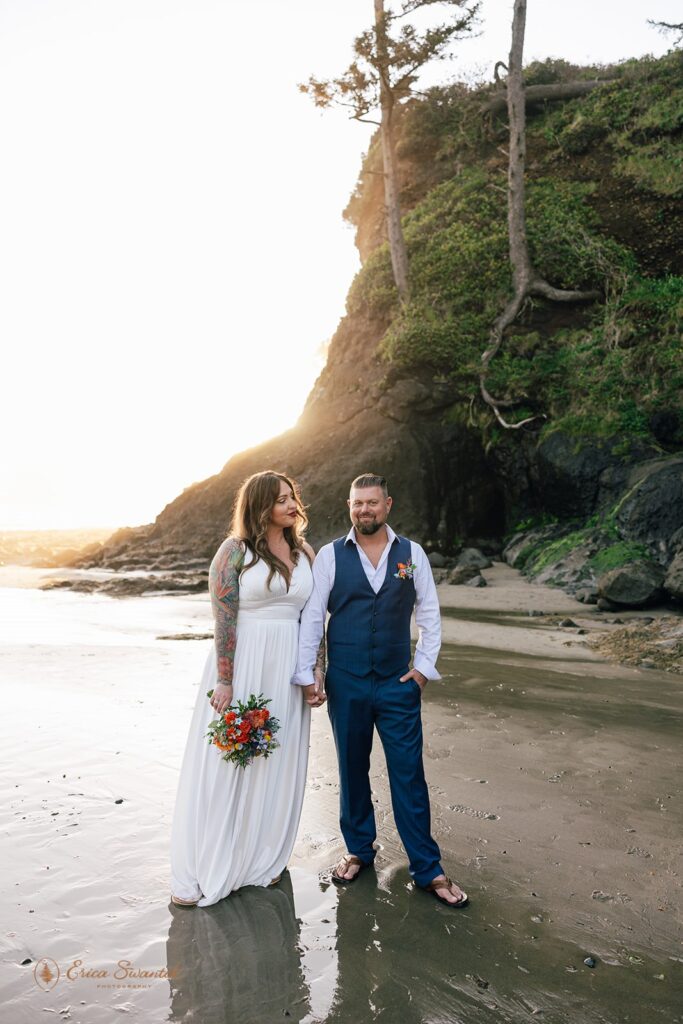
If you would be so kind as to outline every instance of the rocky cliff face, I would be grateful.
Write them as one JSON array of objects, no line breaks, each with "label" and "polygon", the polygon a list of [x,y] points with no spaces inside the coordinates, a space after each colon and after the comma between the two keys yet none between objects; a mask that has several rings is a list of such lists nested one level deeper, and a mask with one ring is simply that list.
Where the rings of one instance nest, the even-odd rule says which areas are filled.
[{"label": "rocky cliff face", "polygon": [[[676,67],[672,58],[626,74],[605,92],[529,113],[529,173],[542,183],[530,195],[530,227],[537,258],[549,278],[564,287],[584,286],[602,273],[608,298],[594,309],[539,306],[527,310],[496,368],[495,389],[515,401],[520,414],[539,413],[532,429],[501,435],[477,397],[477,368],[488,325],[510,286],[505,250],[505,207],[497,189],[504,171],[500,150],[505,125],[481,116],[482,94],[439,89],[405,111],[399,150],[403,175],[406,234],[415,281],[410,306],[398,308],[383,240],[377,145],[372,145],[346,216],[355,222],[364,266],[350,291],[348,310],[331,343],[327,362],[294,429],[230,460],[219,474],[186,490],[147,527],[121,531],[80,559],[80,565],[166,570],[205,567],[227,530],[236,489],[247,474],[269,467],[294,475],[310,508],[310,538],[315,547],[347,530],[347,485],[358,472],[371,471],[386,474],[394,498],[393,525],[433,549],[451,555],[467,542],[495,551],[518,523],[578,523],[608,514],[632,485],[639,467],[683,448],[683,421],[680,414],[680,310],[683,306],[683,282],[675,276],[677,239],[683,229],[681,173],[663,171],[666,154],[681,142],[670,95]],[[683,524],[672,511],[665,545],[669,562],[679,548],[671,538]],[[647,513],[636,514],[629,528],[636,537],[636,520],[656,516],[654,491]],[[614,111],[628,110],[614,139]],[[677,350],[675,308],[679,310]],[[653,109],[653,89],[661,108]]]},{"label": "rocky cliff face", "polygon": [[327,365],[316,383],[298,424],[291,430],[230,460],[219,474],[189,488],[163,510],[151,526],[119,531],[101,548],[78,560],[81,566],[103,566],[123,570],[141,567],[168,571],[207,563],[227,531],[236,490],[247,475],[269,467],[290,474],[299,482],[310,516],[309,538],[316,547],[348,529],[347,497],[350,480],[363,471],[379,471],[388,477],[395,503],[392,521],[395,528],[425,542],[428,547],[452,549],[458,537],[473,537],[496,545],[504,527],[504,497],[497,484],[478,435],[443,422],[442,413],[449,403],[448,394],[416,381],[401,379],[387,384],[385,367],[377,355],[377,325],[358,317],[344,318],[331,344]]}]

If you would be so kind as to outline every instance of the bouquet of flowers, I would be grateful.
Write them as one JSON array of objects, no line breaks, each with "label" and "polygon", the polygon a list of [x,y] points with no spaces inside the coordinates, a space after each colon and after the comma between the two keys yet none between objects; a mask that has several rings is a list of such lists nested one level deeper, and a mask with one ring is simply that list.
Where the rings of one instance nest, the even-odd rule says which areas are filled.
[{"label": "bouquet of flowers", "polygon": [[[280,727],[278,719],[272,717],[267,707],[271,700],[264,699],[263,694],[257,696],[251,694],[246,704],[238,700],[236,705],[231,705],[215,720],[210,723],[207,735],[209,742],[223,752],[223,760],[245,768],[257,757],[267,758],[280,744],[273,737]],[[213,694],[212,690],[206,694],[210,699]]]}]

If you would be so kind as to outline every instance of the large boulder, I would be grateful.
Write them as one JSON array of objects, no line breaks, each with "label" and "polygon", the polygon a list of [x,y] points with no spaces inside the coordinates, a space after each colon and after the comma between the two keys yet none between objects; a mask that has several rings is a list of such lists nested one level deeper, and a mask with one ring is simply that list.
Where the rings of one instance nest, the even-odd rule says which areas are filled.
[{"label": "large boulder", "polygon": [[473,567],[479,569],[492,567],[492,561],[478,549],[473,547],[463,549],[458,557],[456,564],[459,567]]},{"label": "large boulder", "polygon": [[667,565],[674,555],[679,544],[683,525],[683,456],[678,455],[666,458],[651,460],[634,469],[629,478],[625,497],[619,503],[616,518],[617,525],[621,535],[627,540],[644,544],[654,559],[662,565]]},{"label": "large boulder", "polygon": [[664,580],[664,588],[668,594],[677,599],[683,601],[683,550],[680,550],[669,567]]},{"label": "large boulder", "polygon": [[552,524],[515,533],[503,549],[502,558],[513,568],[523,568],[530,552],[545,543],[560,537],[569,531],[570,527],[563,525]]},{"label": "large boulder", "polygon": [[608,601],[612,605],[624,607],[641,607],[656,602],[661,596],[665,573],[662,568],[653,562],[644,559],[640,559],[618,568],[609,571],[598,579],[598,591],[601,599]]},{"label": "large boulder", "polygon": [[610,438],[591,439],[583,438],[578,444],[576,437],[562,431],[554,431],[540,442],[531,461],[529,473],[534,505],[564,520],[574,517],[582,518],[592,514],[603,496],[604,483],[609,479],[611,487],[620,493],[631,466],[655,455],[654,446],[640,440],[617,436]]},{"label": "large boulder", "polygon": [[472,579],[480,575],[480,570],[474,566],[457,566],[448,574],[448,582],[452,585],[462,585],[467,583]]}]

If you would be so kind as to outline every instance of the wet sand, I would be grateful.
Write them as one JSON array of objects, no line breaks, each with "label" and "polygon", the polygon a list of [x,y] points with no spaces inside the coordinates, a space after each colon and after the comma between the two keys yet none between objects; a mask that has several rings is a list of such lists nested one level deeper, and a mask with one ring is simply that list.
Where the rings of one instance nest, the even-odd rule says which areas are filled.
[{"label": "wet sand", "polygon": [[[341,850],[337,821],[337,778],[326,712],[314,713],[309,783],[299,837],[289,873],[275,890],[244,890],[206,911],[173,909],[168,900],[168,839],[177,772],[208,641],[158,640],[160,636],[205,632],[211,627],[208,603],[203,597],[112,598],[71,593],[0,589],[0,671],[3,685],[2,892],[5,926],[2,949],[3,1019],[13,1024],[57,1018],[91,1024],[120,1020],[269,1024],[275,1021],[412,1024],[543,1021],[579,1024],[683,1021],[680,834],[682,683],[675,675],[613,666],[579,644],[583,637],[552,622],[554,612],[593,625],[591,612],[557,591],[529,586],[509,569],[495,567],[489,589],[440,586],[446,635],[441,679],[424,694],[425,763],[432,794],[434,829],[448,871],[470,892],[471,907],[452,912],[413,887],[394,828],[381,749],[372,757],[380,849],[375,869],[341,892],[329,883],[328,869]],[[45,957],[57,982],[46,992],[33,980]],[[128,972],[161,973],[161,977],[114,977]]]}]

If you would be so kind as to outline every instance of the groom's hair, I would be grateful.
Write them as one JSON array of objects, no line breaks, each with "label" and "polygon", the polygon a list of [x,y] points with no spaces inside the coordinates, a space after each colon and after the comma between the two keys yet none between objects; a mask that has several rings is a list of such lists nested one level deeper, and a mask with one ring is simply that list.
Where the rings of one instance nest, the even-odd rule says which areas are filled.
[{"label": "groom's hair", "polygon": [[379,487],[382,489],[385,499],[388,495],[388,491],[387,482],[385,478],[379,475],[370,473],[365,473],[356,477],[351,484],[351,489],[361,489],[373,487]]}]

